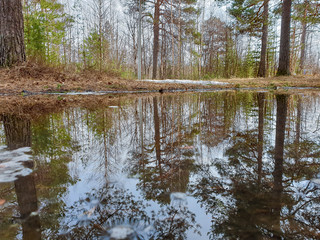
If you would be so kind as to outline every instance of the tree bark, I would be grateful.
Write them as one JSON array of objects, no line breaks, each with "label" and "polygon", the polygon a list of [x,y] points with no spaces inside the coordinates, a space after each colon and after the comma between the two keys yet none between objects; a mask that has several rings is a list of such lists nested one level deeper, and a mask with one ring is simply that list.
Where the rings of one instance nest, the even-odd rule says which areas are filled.
[{"label": "tree bark", "polygon": [[11,66],[14,64],[23,62],[26,60],[24,42],[24,27],[22,9],[22,0],[0,0],[0,67],[4,67]]},{"label": "tree bark", "polygon": [[292,0],[283,0],[282,12],[281,27],[280,46],[279,65],[277,74],[278,76],[285,75],[290,75],[290,30],[291,14],[291,10]]},{"label": "tree bark", "polygon": [[302,23],[302,27],[301,42],[301,46],[300,61],[299,67],[300,69],[301,74],[302,72],[304,67],[305,57],[305,49],[306,43],[307,25],[306,19],[307,15],[307,11],[308,5],[309,4],[307,0],[305,0],[305,6],[304,15]]},{"label": "tree bark", "polygon": [[155,79],[156,79],[157,75],[158,55],[159,49],[159,41],[160,23],[160,0],[156,0],[155,5],[154,17],[153,26],[154,39],[153,44],[153,71],[152,78]]},{"label": "tree bark", "polygon": [[260,59],[260,63],[258,72],[258,76],[261,77],[266,77],[266,59],[267,51],[268,33],[268,27],[269,9],[269,4],[268,6],[269,0],[264,0],[263,22],[262,35],[262,37],[261,42],[262,42]]},{"label": "tree bark", "polygon": [[175,76],[175,68],[174,49],[175,51],[174,47],[174,43],[173,26],[173,0],[171,0],[171,23],[170,27],[171,39],[171,46],[172,44],[171,48],[172,62],[172,72],[171,77],[174,78]]},{"label": "tree bark", "polygon": [[304,68],[305,56],[305,50],[306,40],[307,24],[305,23],[303,23],[302,27],[301,44],[300,62],[300,63],[299,67],[301,72],[302,72]]},{"label": "tree bark", "polygon": [[182,33],[181,26],[181,0],[179,0],[179,15],[178,26],[179,30],[178,37],[178,71],[177,69],[178,74],[178,78],[181,79],[181,59],[182,55],[181,42],[181,37]]},{"label": "tree bark", "polygon": [[230,46],[229,37],[229,30],[227,27],[225,30],[225,50],[226,48],[225,57],[225,67],[224,71],[225,69],[224,76],[225,78],[229,78],[230,77],[229,70],[229,56],[230,52],[229,54],[230,49],[229,44]]}]

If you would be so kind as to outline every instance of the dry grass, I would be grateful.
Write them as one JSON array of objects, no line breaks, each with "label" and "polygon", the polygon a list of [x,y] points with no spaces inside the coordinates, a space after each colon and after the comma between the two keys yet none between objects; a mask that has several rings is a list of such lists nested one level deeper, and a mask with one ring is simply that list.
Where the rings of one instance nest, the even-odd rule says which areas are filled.
[{"label": "dry grass", "polygon": [[317,76],[287,76],[279,77],[261,78],[257,78],[239,79],[237,78],[233,79],[221,80],[222,82],[226,82],[234,84],[234,86],[241,88],[244,87],[263,88],[282,87],[307,87],[320,88],[320,76],[316,75]]},{"label": "dry grass", "polygon": [[234,79],[214,79],[218,81],[230,83],[229,85],[210,85],[210,86],[183,84],[164,84],[145,82],[141,82],[133,80],[128,80],[114,77],[110,77],[105,74],[91,71],[79,73],[65,71],[55,68],[28,63],[9,69],[0,69],[0,94],[8,94],[13,95],[21,94],[23,91],[33,93],[42,93],[59,92],[74,91],[78,92],[93,91],[154,91],[177,90],[207,89],[228,88],[261,88],[284,87],[313,87],[320,88],[320,76],[301,76],[279,77],[270,78]]},{"label": "dry grass", "polygon": [[[88,72],[78,73],[65,71],[54,68],[27,63],[10,69],[0,69],[0,92],[3,96],[0,99],[0,114],[4,114],[13,113],[26,116],[30,116],[40,115],[47,112],[55,112],[67,107],[81,106],[85,107],[106,106],[112,104],[116,104],[122,97],[120,93],[126,91],[137,92],[129,97],[141,96],[141,91],[148,93],[148,97],[152,92],[166,92],[166,90],[173,90],[192,91],[196,89],[246,89],[244,88],[255,89],[265,88],[272,91],[283,92],[291,92],[296,90],[289,90],[283,87],[312,87],[314,92],[320,89],[320,76],[297,76],[270,78],[240,79],[220,79],[215,81],[227,82],[230,85],[217,85],[205,86],[201,85],[167,84],[158,84],[147,82],[141,82],[133,80],[128,80],[112,77],[96,72]],[[71,91],[81,92],[92,91],[112,91],[118,94],[104,96],[68,96],[46,95],[46,93],[55,92],[68,92]],[[306,92],[312,90],[302,90]],[[178,94],[177,92],[172,94]]]},{"label": "dry grass", "polygon": [[9,69],[0,69],[0,94],[21,94],[23,91],[35,93],[63,92],[70,91],[82,92],[89,91],[149,91],[172,90],[185,90],[199,88],[199,85],[167,84],[160,84],[145,82],[141,82],[133,80],[128,80],[114,77],[110,77],[103,73],[89,71],[80,73],[71,72],[67,72],[54,68],[26,63],[26,64]]}]

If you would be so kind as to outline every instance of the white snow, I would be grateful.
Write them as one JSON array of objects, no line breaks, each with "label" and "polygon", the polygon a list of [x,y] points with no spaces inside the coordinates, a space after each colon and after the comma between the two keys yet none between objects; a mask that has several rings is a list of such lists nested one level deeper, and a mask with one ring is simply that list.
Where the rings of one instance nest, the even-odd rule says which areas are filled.
[{"label": "white snow", "polygon": [[140,81],[144,81],[146,82],[163,83],[172,83],[185,84],[189,84],[206,85],[227,85],[228,83],[213,81],[209,81],[197,80],[199,81],[191,80],[182,80],[174,79],[158,80],[154,80],[147,79],[143,80]]}]

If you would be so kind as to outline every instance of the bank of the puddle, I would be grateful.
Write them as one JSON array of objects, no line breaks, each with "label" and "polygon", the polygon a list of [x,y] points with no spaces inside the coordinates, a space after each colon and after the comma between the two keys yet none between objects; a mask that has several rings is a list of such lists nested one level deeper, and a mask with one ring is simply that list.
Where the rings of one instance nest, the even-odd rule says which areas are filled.
[{"label": "bank of the puddle", "polygon": [[187,85],[191,84],[196,85],[216,85],[229,85],[230,83],[216,81],[212,81],[206,80],[208,81],[198,80],[192,80],[174,79],[156,80],[145,79],[143,80],[139,80],[142,82],[156,83],[167,84],[173,84],[171,83],[178,84],[183,84]]},{"label": "bank of the puddle", "polygon": [[[91,100],[80,103],[73,99],[73,105],[62,106],[59,110],[46,111],[26,117],[19,115],[22,111],[0,114],[0,163],[18,162],[17,171],[11,171],[12,181],[0,183],[0,209],[1,213],[0,232],[1,239],[143,239],[218,239],[251,238],[316,239],[319,234],[320,187],[318,183],[320,174],[320,158],[318,152],[320,145],[320,135],[318,129],[320,96],[317,92],[298,94],[274,94],[270,92],[230,91],[200,92],[199,93],[116,96],[92,96]],[[67,96],[71,99],[82,98],[87,96]],[[3,165],[0,175],[6,171],[7,165]],[[48,96],[55,99],[60,96]],[[33,163],[25,165],[23,161]],[[26,174],[21,174],[22,167]]]}]

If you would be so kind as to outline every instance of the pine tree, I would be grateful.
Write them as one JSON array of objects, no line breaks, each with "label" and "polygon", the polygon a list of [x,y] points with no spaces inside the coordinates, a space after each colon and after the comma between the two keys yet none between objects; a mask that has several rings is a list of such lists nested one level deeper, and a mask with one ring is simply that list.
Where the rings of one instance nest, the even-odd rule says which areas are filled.
[{"label": "pine tree", "polygon": [[25,53],[24,38],[24,29],[22,9],[22,5],[21,0],[0,0],[0,67],[12,66],[14,64],[24,62],[26,59]]},{"label": "pine tree", "polygon": [[281,26],[280,47],[279,61],[279,65],[277,73],[278,76],[285,75],[290,75],[290,32],[291,14],[291,10],[292,0],[283,0],[282,11]]},{"label": "pine tree", "polygon": [[296,1],[294,2],[293,11],[292,16],[293,14],[293,19],[299,22],[300,22],[301,28],[300,49],[300,58],[299,67],[300,73],[303,69],[305,64],[306,52],[306,43],[307,33],[310,28],[315,25],[320,23],[320,6],[319,1],[315,0],[299,0],[301,1]]},{"label": "pine tree", "polygon": [[28,57],[40,62],[54,63],[59,63],[60,59],[60,49],[62,41],[66,34],[66,29],[72,25],[73,21],[72,17],[64,12],[64,5],[63,5],[55,0],[42,0],[38,1],[30,0],[24,1],[25,29],[26,52]]},{"label": "pine tree", "polygon": [[256,1],[248,0],[233,0],[231,8],[229,9],[229,13],[235,18],[237,22],[238,30],[241,33],[249,33],[250,36],[261,37],[261,42],[260,61],[258,73],[258,76],[265,77],[267,72],[266,65],[267,46],[268,40],[268,33],[269,11],[269,0],[260,0]]}]

